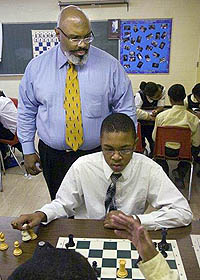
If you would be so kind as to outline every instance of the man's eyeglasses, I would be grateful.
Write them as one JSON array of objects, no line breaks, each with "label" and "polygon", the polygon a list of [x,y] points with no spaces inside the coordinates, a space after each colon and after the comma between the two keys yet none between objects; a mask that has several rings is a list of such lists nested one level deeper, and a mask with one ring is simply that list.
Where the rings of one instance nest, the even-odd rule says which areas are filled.
[{"label": "man's eyeglasses", "polygon": [[106,155],[113,156],[116,152],[119,153],[120,156],[130,155],[134,150],[132,149],[128,149],[116,150],[112,149],[102,148],[102,150]]},{"label": "man's eyeglasses", "polygon": [[82,39],[75,38],[71,38],[59,27],[56,28],[61,31],[66,38],[71,42],[78,45],[82,43],[83,42],[87,44],[91,43],[94,39],[94,35],[92,31],[91,32],[90,36]]}]

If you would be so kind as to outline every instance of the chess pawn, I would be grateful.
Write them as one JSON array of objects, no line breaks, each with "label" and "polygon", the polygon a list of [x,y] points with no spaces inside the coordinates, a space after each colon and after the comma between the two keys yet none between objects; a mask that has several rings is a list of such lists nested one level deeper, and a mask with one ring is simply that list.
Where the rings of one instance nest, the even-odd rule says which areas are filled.
[{"label": "chess pawn", "polygon": [[120,260],[119,263],[120,266],[117,272],[117,276],[120,278],[125,278],[128,274],[127,270],[125,268],[126,261],[124,260]]},{"label": "chess pawn", "polygon": [[31,240],[33,240],[37,239],[38,236],[37,235],[33,230],[34,229],[29,229],[28,231],[31,238]]},{"label": "chess pawn", "polygon": [[14,248],[15,248],[13,252],[13,255],[16,256],[20,256],[22,253],[22,249],[18,246],[20,246],[18,241],[15,241],[14,244]]},{"label": "chess pawn", "polygon": [[0,243],[1,241],[0,247],[0,251],[3,251],[8,249],[8,244],[5,243],[5,236],[3,232],[0,232]]},{"label": "chess pawn", "polygon": [[22,241],[26,242],[32,239],[31,236],[27,230],[23,230],[22,232],[21,230],[22,237]]}]

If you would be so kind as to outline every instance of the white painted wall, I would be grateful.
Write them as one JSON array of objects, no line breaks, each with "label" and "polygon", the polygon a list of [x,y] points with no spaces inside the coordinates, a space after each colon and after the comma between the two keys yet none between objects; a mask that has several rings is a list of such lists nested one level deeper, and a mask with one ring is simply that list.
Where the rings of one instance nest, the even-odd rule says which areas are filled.
[{"label": "white painted wall", "polygon": [[[125,5],[118,6],[110,6],[88,7],[83,9],[88,15],[91,20],[106,20],[112,18],[128,19],[163,18],[173,18],[171,47],[170,68],[169,74],[137,74],[129,75],[135,93],[141,81],[153,81],[158,82],[168,87],[174,83],[183,83],[188,93],[196,82],[197,72],[197,62],[199,58],[200,38],[200,17],[199,13],[200,9],[200,0],[130,0],[130,5],[128,13]],[[56,21],[59,9],[57,0],[47,0],[43,1],[39,0],[0,0],[0,22],[4,23],[13,22],[37,22]],[[18,87],[21,76],[0,77],[0,89],[4,90],[8,96],[17,97],[18,93]]]}]

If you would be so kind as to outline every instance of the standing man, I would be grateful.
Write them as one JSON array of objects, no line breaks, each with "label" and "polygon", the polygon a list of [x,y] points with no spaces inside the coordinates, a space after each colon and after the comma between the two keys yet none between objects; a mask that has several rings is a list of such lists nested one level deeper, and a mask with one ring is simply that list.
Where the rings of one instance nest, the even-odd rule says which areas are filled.
[{"label": "standing man", "polygon": [[[55,31],[60,42],[56,47],[32,60],[28,65],[20,85],[19,94],[19,100],[18,135],[23,147],[23,151],[25,155],[25,167],[30,174],[35,175],[41,172],[36,163],[41,164],[51,197],[53,199],[67,171],[75,160],[82,155],[89,154],[100,150],[100,145],[99,136],[101,123],[105,117],[114,112],[118,112],[127,114],[136,122],[136,116],[134,100],[131,84],[123,68],[115,58],[103,51],[90,45],[94,38],[89,20],[83,12],[78,8],[74,6],[69,6],[61,11]],[[39,138],[39,150],[40,158],[36,153],[34,145],[34,138],[37,130]]]}]

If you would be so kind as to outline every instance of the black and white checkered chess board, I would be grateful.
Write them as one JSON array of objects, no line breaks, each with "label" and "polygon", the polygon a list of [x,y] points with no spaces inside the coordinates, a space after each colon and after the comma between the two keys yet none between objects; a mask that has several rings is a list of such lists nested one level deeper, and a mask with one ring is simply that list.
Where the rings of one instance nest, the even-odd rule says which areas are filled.
[{"label": "black and white checkered chess board", "polygon": [[[122,259],[126,260],[126,269],[128,272],[128,276],[124,279],[144,280],[144,277],[136,265],[138,257],[138,253],[134,246],[129,240],[119,239],[105,239],[83,238],[74,238],[75,246],[70,248],[80,253],[87,258],[91,266],[93,261],[97,261],[97,267],[100,271],[100,275],[99,279],[104,280],[110,280],[121,279],[116,276],[117,271],[119,267],[119,260]],[[186,276],[181,258],[177,244],[176,240],[166,240],[170,244],[168,252],[166,251],[167,255],[168,255],[166,259],[171,269],[177,270],[179,274],[181,280],[187,280]],[[57,245],[57,248],[65,248],[65,244],[68,243],[68,237],[59,237]],[[160,240],[154,240],[154,242],[160,242]]]}]

